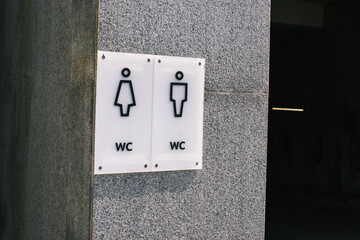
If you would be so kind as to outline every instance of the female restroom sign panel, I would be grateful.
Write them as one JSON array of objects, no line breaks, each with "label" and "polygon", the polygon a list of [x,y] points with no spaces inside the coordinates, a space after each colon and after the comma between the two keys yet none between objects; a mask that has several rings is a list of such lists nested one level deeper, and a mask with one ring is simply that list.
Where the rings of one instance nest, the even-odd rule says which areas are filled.
[{"label": "female restroom sign panel", "polygon": [[204,70],[204,59],[118,53],[99,51],[98,56],[97,86],[96,95],[95,148],[95,174],[181,170],[202,168],[202,145]]},{"label": "female restroom sign panel", "polygon": [[150,55],[142,55],[98,51],[96,94],[95,138],[95,159],[94,174],[106,174],[132,172],[139,172],[143,171],[145,164],[150,166],[151,152],[152,94],[153,84],[153,62],[147,60],[153,57]]}]

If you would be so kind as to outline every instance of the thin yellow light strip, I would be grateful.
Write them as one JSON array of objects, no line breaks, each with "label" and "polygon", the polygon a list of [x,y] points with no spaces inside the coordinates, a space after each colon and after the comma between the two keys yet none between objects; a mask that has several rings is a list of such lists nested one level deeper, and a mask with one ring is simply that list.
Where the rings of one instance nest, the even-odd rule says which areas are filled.
[{"label": "thin yellow light strip", "polygon": [[303,109],[288,108],[279,108],[273,107],[272,110],[283,111],[291,111],[302,112],[305,110]]}]

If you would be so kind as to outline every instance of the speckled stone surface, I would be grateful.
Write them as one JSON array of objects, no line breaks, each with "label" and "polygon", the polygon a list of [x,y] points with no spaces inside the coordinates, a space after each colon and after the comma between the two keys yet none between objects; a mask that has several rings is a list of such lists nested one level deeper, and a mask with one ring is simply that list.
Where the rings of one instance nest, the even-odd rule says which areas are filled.
[{"label": "speckled stone surface", "polygon": [[98,50],[140,53],[145,53],[191,57],[202,57],[206,59],[204,122],[203,169],[199,171],[188,171],[111,175],[95,176],[93,190],[93,239],[263,239],[264,233],[266,159],[267,132],[268,78],[270,7],[270,0],[210,1],[109,1],[99,0],[99,25]]},{"label": "speckled stone surface", "polygon": [[99,0],[99,25],[98,50],[165,55],[172,55],[188,57],[202,57],[206,59],[207,68],[206,83],[206,90],[220,90],[250,92],[267,92],[268,88],[269,36],[270,14],[270,0],[232,0],[208,1],[196,0],[186,1],[170,0],[166,1],[150,0],[131,1],[121,0],[106,1]]}]

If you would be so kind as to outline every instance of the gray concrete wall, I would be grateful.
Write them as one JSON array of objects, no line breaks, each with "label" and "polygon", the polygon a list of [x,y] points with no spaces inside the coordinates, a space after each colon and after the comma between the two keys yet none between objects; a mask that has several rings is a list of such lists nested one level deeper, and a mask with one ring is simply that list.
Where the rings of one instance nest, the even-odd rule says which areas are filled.
[{"label": "gray concrete wall", "polygon": [[93,239],[263,239],[264,232],[267,126],[268,91],[270,0],[210,1],[193,0],[189,1],[137,1],[117,0],[111,1],[99,0],[98,50],[206,58],[204,129],[204,166],[202,171],[186,171],[95,176],[93,190]]},{"label": "gray concrete wall", "polygon": [[1,119],[0,127],[1,181],[1,212],[0,239],[90,239],[90,226],[91,170],[93,95],[94,91],[97,21],[97,1],[90,0],[82,1],[8,1],[3,2],[1,10],[2,25],[1,38],[1,103],[0,107]]}]

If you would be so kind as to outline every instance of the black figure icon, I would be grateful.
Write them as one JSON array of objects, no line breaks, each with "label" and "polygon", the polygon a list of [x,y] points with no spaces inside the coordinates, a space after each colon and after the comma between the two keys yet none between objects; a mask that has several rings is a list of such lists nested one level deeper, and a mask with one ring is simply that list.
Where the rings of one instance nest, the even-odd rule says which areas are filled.
[{"label": "black figure icon", "polygon": [[[130,109],[131,107],[136,105],[134,92],[131,80],[120,80],[119,86],[117,92],[114,105],[119,106],[120,108],[120,115],[123,117],[128,117],[130,113]],[[131,72],[129,68],[126,68],[122,69],[121,73],[124,78],[126,78],[130,76]]]},{"label": "black figure icon", "polygon": [[[187,100],[187,95],[188,85],[187,83],[171,82],[170,87],[170,101],[172,101],[173,102],[174,114],[175,117],[182,117],[183,113],[184,104]],[[182,80],[184,76],[183,72],[179,71],[175,73],[175,78],[180,81]]]}]

